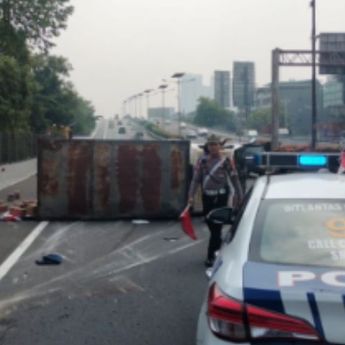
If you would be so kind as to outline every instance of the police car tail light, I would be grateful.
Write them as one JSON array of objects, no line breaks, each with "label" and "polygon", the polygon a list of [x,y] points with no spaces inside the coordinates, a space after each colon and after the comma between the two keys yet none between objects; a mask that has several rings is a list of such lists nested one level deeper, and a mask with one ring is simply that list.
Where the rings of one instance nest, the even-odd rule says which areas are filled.
[{"label": "police car tail light", "polygon": [[224,295],[215,284],[210,287],[208,302],[208,311],[207,313],[210,327],[213,333],[219,337],[225,339],[237,341],[243,341],[247,339],[247,334],[244,322],[244,308],[243,304]]},{"label": "police car tail light", "polygon": [[247,315],[252,337],[257,339],[262,338],[280,338],[295,339],[316,340],[320,339],[318,332],[308,323],[297,318],[259,308],[254,306],[247,305],[246,309],[247,311]]},{"label": "police car tail light", "polygon": [[253,306],[245,304],[222,293],[215,283],[210,288],[208,299],[208,307],[207,314],[211,330],[217,336],[223,339],[240,342],[247,342],[251,339],[263,340],[266,339],[278,339],[319,341],[320,337],[317,331],[308,323],[300,319],[289,316]]}]

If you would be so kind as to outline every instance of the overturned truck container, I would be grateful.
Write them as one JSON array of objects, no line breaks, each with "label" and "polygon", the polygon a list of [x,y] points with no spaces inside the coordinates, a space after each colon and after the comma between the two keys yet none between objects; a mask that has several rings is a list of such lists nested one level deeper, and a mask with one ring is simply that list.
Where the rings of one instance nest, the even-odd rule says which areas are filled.
[{"label": "overturned truck container", "polygon": [[131,141],[55,140],[43,138],[38,141],[38,216],[42,219],[93,219],[154,218],[176,218],[185,205],[188,185],[189,141]]}]

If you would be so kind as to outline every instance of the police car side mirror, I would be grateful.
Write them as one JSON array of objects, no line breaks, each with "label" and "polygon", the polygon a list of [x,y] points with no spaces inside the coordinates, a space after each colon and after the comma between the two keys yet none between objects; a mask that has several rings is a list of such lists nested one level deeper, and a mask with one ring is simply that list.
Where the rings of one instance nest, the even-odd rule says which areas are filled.
[{"label": "police car side mirror", "polygon": [[224,208],[219,208],[211,211],[207,216],[206,218],[210,221],[215,224],[232,224],[233,222],[233,209],[228,207],[222,207]]}]

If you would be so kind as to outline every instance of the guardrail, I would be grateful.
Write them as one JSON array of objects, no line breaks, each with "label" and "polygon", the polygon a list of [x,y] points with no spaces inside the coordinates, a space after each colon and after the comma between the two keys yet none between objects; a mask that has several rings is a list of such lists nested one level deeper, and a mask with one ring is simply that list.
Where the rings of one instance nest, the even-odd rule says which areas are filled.
[{"label": "guardrail", "polygon": [[8,132],[0,132],[0,164],[11,163],[28,159],[35,157],[37,153],[37,146],[36,144],[37,136],[32,133],[28,132],[16,132],[12,133]]}]

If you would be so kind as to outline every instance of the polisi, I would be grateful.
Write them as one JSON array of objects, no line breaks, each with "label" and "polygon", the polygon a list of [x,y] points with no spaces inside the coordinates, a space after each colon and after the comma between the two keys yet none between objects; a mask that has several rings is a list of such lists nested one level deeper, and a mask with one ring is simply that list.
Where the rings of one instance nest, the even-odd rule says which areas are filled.
[{"label": "polisi", "polygon": [[293,287],[297,284],[314,280],[318,279],[327,285],[335,287],[345,287],[345,271],[337,271],[325,272],[319,275],[315,274],[314,272],[306,271],[279,271],[278,274],[278,283],[279,287]]}]

